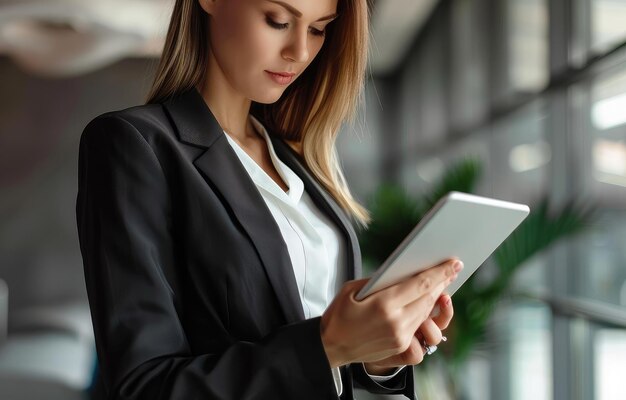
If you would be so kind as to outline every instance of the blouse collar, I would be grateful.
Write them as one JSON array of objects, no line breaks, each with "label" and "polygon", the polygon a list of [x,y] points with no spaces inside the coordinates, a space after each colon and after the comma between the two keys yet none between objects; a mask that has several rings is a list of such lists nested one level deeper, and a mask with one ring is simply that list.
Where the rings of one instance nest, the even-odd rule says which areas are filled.
[{"label": "blouse collar", "polygon": [[279,159],[274,149],[272,142],[268,133],[264,126],[253,116],[249,115],[250,120],[254,127],[266,141],[270,155],[271,160],[274,166],[283,180],[289,188],[287,193],[248,155],[228,133],[224,131],[229,142],[240,159],[244,167],[257,187],[285,203],[294,206],[298,204],[302,196],[304,189],[304,185],[299,176],[295,174],[292,170]]}]

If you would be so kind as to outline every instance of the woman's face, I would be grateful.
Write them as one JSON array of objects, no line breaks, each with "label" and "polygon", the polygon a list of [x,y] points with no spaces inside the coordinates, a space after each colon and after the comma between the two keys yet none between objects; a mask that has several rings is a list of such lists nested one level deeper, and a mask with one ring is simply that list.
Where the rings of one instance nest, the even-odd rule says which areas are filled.
[{"label": "woman's face", "polygon": [[261,103],[272,103],[278,100],[286,88],[298,78],[317,55],[324,42],[324,33],[326,26],[335,16],[338,0],[199,0],[204,9],[210,14],[210,40],[212,52],[220,73],[233,89],[250,100]]}]

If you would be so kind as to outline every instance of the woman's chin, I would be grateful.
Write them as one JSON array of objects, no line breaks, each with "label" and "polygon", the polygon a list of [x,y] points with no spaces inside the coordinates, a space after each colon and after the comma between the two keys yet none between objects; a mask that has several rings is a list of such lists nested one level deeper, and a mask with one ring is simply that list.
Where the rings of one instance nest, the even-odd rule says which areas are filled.
[{"label": "woman's chin", "polygon": [[285,91],[281,91],[278,93],[265,93],[264,95],[252,100],[258,103],[265,104],[271,104],[277,102],[280,98],[284,92]]}]

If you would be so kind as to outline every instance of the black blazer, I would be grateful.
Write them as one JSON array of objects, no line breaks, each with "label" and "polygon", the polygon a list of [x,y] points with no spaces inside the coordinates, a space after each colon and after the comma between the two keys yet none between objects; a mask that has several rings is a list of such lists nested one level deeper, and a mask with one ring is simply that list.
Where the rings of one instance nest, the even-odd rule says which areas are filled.
[{"label": "black blazer", "polygon": [[[87,125],[80,140],[78,192],[76,208],[78,230],[99,361],[102,397],[110,399],[188,400],[195,399],[338,399],[331,372],[320,338],[320,317],[305,320],[289,255],[278,226],[257,189],[227,141],[223,131],[195,88],[160,104],[143,105],[101,115]],[[279,138],[271,138],[278,156],[301,177],[312,200],[342,229],[347,250],[347,275],[350,280],[360,276],[360,252],[355,233],[347,216],[306,169],[299,155]],[[353,399],[353,381],[374,393],[400,393],[414,400],[412,368],[405,368],[398,376],[380,386],[365,374],[360,363],[341,368],[344,390],[341,399]]]}]

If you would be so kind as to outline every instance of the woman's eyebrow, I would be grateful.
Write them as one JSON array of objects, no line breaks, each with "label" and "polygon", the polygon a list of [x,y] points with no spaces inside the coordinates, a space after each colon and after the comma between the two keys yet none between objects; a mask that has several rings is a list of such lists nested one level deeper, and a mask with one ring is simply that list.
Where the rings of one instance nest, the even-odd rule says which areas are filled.
[{"label": "woman's eyebrow", "polygon": [[[280,5],[286,9],[292,14],[298,18],[302,18],[302,13],[298,10],[296,9],[292,6],[284,2],[277,0],[268,0],[266,1]],[[335,13],[336,14],[331,14],[323,17],[317,20],[316,22],[317,22],[335,19],[339,15]]]}]

